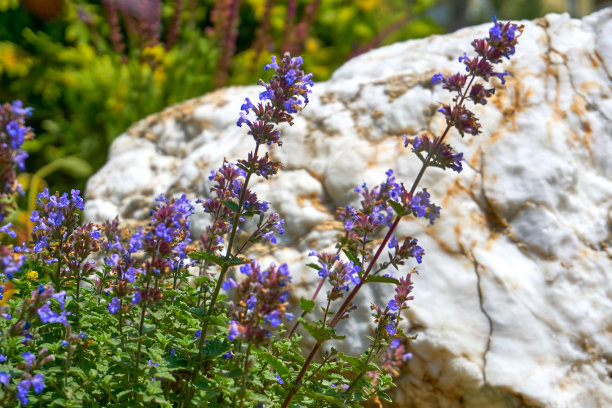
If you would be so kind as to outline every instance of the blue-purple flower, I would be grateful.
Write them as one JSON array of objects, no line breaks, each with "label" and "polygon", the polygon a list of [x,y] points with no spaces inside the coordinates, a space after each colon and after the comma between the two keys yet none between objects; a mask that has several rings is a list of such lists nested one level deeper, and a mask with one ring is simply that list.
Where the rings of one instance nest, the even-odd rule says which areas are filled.
[{"label": "blue-purple flower", "polygon": [[108,306],[108,309],[111,314],[112,314],[116,313],[119,309],[121,304],[119,299],[117,297],[113,297],[111,301]]},{"label": "blue-purple flower", "polygon": [[267,343],[271,335],[271,330],[279,326],[284,319],[288,320],[294,316],[287,312],[289,292],[288,284],[291,280],[287,265],[283,264],[277,267],[273,264],[267,269],[262,269],[257,261],[254,260],[241,266],[240,271],[246,276],[237,284],[233,295],[234,299],[228,303],[229,314],[232,319],[229,325],[228,339],[233,340],[238,337],[243,338],[252,343],[258,344]]},{"label": "blue-purple flower", "polygon": [[2,383],[5,387],[9,387],[10,383],[11,375],[8,373],[4,371],[1,371],[0,374],[0,383]]},{"label": "blue-purple flower", "polygon": [[31,382],[33,388],[36,394],[40,394],[44,388],[45,386],[44,381],[44,377],[42,374],[38,373],[33,376]]},{"label": "blue-purple flower", "polygon": [[22,405],[26,406],[29,402],[28,396],[29,390],[32,384],[31,385],[31,380],[25,379],[18,384],[17,389],[17,397],[21,404]]}]

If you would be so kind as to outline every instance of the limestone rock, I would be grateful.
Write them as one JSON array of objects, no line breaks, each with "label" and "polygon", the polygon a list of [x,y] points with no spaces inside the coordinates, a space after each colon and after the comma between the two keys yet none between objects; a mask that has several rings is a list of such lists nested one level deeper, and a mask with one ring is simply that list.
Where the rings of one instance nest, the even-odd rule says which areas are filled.
[{"label": "limestone rock", "polygon": [[[482,136],[461,138],[453,134],[450,142],[465,155],[465,170],[459,175],[430,170],[421,182],[443,208],[441,219],[432,228],[419,221],[405,221],[400,231],[416,236],[427,252],[415,282],[415,300],[406,316],[417,339],[411,343],[412,360],[405,367],[394,399],[400,407],[612,407],[612,158],[612,8],[578,20],[565,15],[550,15],[527,23],[515,56],[504,64],[511,76],[486,106],[476,109],[484,130]],[[481,25],[445,35],[390,45],[353,59],[337,70],[329,81],[315,84],[310,104],[292,126],[284,128],[283,146],[271,152],[286,165],[280,175],[269,182],[257,181],[255,190],[288,220],[283,242],[262,256],[264,260],[290,263],[298,296],[307,296],[317,279],[306,267],[308,248],[324,249],[334,245],[338,225],[334,218],[335,208],[357,199],[352,189],[366,180],[370,185],[382,180],[387,169],[394,168],[398,178],[410,184],[421,164],[402,144],[400,135],[428,131],[436,135],[444,126],[443,116],[435,113],[440,102],[450,100],[448,92],[430,83],[434,72],[452,73],[462,68],[457,59],[475,37],[485,36],[490,25]],[[107,165],[88,181],[86,216],[98,222],[117,215],[133,223],[145,219],[157,194],[204,196],[208,190],[207,172],[219,167],[224,157],[232,160],[246,156],[253,145],[243,128],[235,127],[239,108],[245,97],[257,98],[258,87],[227,88],[172,107],[136,124],[113,143]],[[389,287],[369,285],[360,295],[358,317],[347,326],[357,350],[365,344],[354,333],[367,333],[371,299],[383,305],[389,298]],[[201,218],[194,223],[196,228],[204,226]]]}]

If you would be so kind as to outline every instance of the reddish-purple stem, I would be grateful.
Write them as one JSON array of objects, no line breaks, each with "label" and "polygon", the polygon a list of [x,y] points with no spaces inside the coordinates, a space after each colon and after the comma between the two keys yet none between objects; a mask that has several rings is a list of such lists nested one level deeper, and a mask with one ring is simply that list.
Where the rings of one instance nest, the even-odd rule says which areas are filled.
[{"label": "reddish-purple stem", "polygon": [[255,65],[258,60],[261,53],[266,46],[268,42],[268,36],[270,29],[270,17],[275,0],[266,0],[264,11],[257,30],[256,37],[253,48],[254,48],[254,52],[253,63],[252,68],[254,69]]},{"label": "reddish-purple stem", "polygon": [[345,60],[349,60],[370,50],[378,47],[389,35],[398,30],[412,19],[412,15],[406,15],[406,16],[393,23],[381,31],[373,38],[365,44],[361,46],[351,53]]},{"label": "reddish-purple stem", "polygon": [[292,53],[292,48],[294,33],[294,23],[297,5],[295,0],[288,0],[287,11],[285,19],[286,24],[284,29],[285,33],[281,49],[281,53],[288,52]]},{"label": "reddish-purple stem", "polygon": [[215,87],[218,88],[224,86],[227,80],[229,70],[236,46],[236,40],[238,32],[239,12],[240,0],[232,0],[230,7],[228,20],[226,24],[221,46],[222,54],[218,66],[217,73],[215,79]]},{"label": "reddish-purple stem", "polygon": [[180,31],[181,20],[182,8],[183,4],[182,0],[176,0],[175,3],[174,13],[173,13],[171,25],[168,32],[166,39],[165,46],[166,50],[171,49],[176,42]]},{"label": "reddish-purple stem", "polygon": [[298,24],[296,31],[296,40],[292,45],[292,49],[291,53],[296,55],[302,52],[303,47],[308,35],[309,30],[313,23],[320,5],[321,0],[314,0],[313,2],[308,4],[306,8],[305,15],[304,19]]}]

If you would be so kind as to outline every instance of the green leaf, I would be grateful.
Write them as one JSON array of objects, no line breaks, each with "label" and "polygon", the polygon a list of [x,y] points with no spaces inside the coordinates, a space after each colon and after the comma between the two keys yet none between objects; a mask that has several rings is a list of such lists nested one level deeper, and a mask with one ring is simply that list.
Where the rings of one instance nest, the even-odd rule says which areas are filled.
[{"label": "green leaf", "polygon": [[257,351],[258,356],[265,361],[272,367],[285,383],[289,382],[291,378],[289,369],[285,366],[283,362],[273,355],[262,349]]},{"label": "green leaf", "polygon": [[235,213],[239,212],[239,208],[238,204],[230,200],[227,200],[223,202],[225,206]]},{"label": "green leaf", "polygon": [[206,342],[204,347],[202,351],[203,356],[208,359],[213,359],[225,353],[229,348],[227,344],[223,341],[217,337],[216,337]]},{"label": "green leaf", "polygon": [[397,202],[393,200],[389,200],[388,202],[391,207],[393,208],[396,213],[398,217],[402,217],[405,213],[405,211],[401,203]]},{"label": "green leaf", "polygon": [[392,400],[389,395],[382,391],[378,391],[377,394],[377,396],[384,400],[388,402],[392,402]]},{"label": "green leaf", "polygon": [[222,256],[217,255],[205,252],[194,252],[189,254],[189,257],[196,259],[201,259],[213,262],[221,267],[227,267],[240,265],[245,264],[249,262],[249,260],[245,258],[232,257],[228,259]]},{"label": "green leaf", "polygon": [[363,370],[364,365],[363,361],[356,357],[350,356],[341,352],[338,354],[338,358],[348,363],[353,367],[355,372],[359,372]]},{"label": "green leaf", "polygon": [[71,372],[69,373],[73,373],[79,376],[83,381],[87,380],[87,376],[85,372],[81,369],[77,367],[70,367],[69,371]]},{"label": "green leaf", "polygon": [[200,259],[209,261],[214,263],[222,267],[225,266],[225,258],[220,256],[205,252],[193,252],[189,254],[189,258],[190,257],[194,259]]},{"label": "green leaf", "polygon": [[346,337],[337,335],[335,330],[330,327],[321,327],[320,323],[318,324],[312,324],[305,321],[304,319],[300,318],[299,320],[307,332],[318,342],[323,342],[327,340],[334,339],[343,339]]},{"label": "green leaf", "polygon": [[401,284],[400,283],[397,279],[391,277],[371,275],[366,279],[366,283],[391,283],[397,285]]},{"label": "green leaf", "polygon": [[44,179],[57,170],[62,170],[75,177],[80,178],[85,178],[92,174],[94,170],[90,163],[76,156],[60,157],[44,166],[39,169],[36,174],[39,178]]},{"label": "green leaf", "polygon": [[161,379],[165,379],[173,382],[177,380],[175,378],[170,372],[166,371],[156,371],[154,375],[156,377]]},{"label": "green leaf", "polygon": [[352,253],[345,249],[342,249],[343,253],[347,256],[347,258],[351,261],[356,265],[361,266],[361,263],[357,257]]},{"label": "green leaf", "polygon": [[309,300],[304,298],[300,298],[300,306],[304,313],[310,313],[314,309],[315,303],[313,300]]},{"label": "green leaf", "polygon": [[307,395],[313,398],[318,401],[323,401],[336,407],[340,407],[341,408],[345,407],[343,400],[339,399],[336,397],[312,391],[307,391],[306,394]]},{"label": "green leaf", "polygon": [[163,320],[166,316],[165,311],[163,310],[155,310],[149,309],[149,313],[157,320]]},{"label": "green leaf", "polygon": [[192,307],[194,308],[189,308],[189,311],[194,315],[200,317],[206,317],[207,315],[207,311],[205,307]]},{"label": "green leaf", "polygon": [[310,263],[305,266],[307,266],[313,269],[317,270],[321,270],[323,268],[319,265],[314,263]]}]

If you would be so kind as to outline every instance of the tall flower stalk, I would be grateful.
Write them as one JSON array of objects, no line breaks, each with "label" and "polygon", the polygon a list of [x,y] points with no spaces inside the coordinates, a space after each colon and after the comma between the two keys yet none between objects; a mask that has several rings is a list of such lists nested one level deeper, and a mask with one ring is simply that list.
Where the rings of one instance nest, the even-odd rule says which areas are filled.
[{"label": "tall flower stalk", "polygon": [[[393,234],[402,218],[407,215],[414,215],[418,217],[429,216],[431,224],[439,214],[439,208],[429,202],[429,195],[425,189],[415,194],[417,187],[427,168],[432,167],[449,168],[460,173],[462,154],[453,152],[451,147],[444,142],[451,128],[455,128],[462,137],[467,133],[475,136],[480,133],[480,126],[475,115],[463,103],[470,99],[474,104],[486,104],[488,99],[494,92],[494,88],[487,89],[484,84],[476,81],[478,77],[486,83],[493,77],[498,78],[503,85],[508,72],[495,72],[493,66],[501,61],[503,57],[509,58],[515,51],[515,46],[524,27],[509,23],[500,23],[494,17],[494,23],[487,38],[473,40],[472,45],[477,55],[471,59],[465,54],[458,60],[465,65],[466,74],[459,73],[447,76],[440,73],[433,76],[432,83],[443,83],[443,87],[456,94],[451,105],[443,104],[439,112],[445,116],[447,125],[441,136],[431,140],[427,137],[405,138],[405,147],[411,146],[413,151],[423,163],[409,191],[402,184],[398,201],[390,200],[389,202],[396,214],[375,254],[367,259],[368,266],[359,276],[360,281],[353,288],[328,324],[329,328],[334,329],[341,319],[346,318],[351,309],[353,299],[370,277],[384,249],[391,243],[393,247],[397,247]],[[287,408],[302,385],[301,382],[307,372],[309,367],[325,340],[323,337],[316,342],[288,391],[281,408]]]},{"label": "tall flower stalk", "polygon": [[[266,89],[259,94],[259,102],[254,103],[247,97],[242,107],[237,123],[238,127],[246,126],[255,143],[255,147],[246,159],[238,160],[235,164],[225,162],[219,170],[211,172],[209,179],[215,183],[211,191],[215,197],[201,201],[205,213],[213,214],[213,221],[204,235],[205,245],[216,250],[211,253],[199,253],[200,257],[213,262],[220,266],[219,276],[209,301],[206,315],[197,346],[200,355],[209,329],[209,316],[213,316],[220,291],[225,282],[226,274],[231,267],[249,262],[239,257],[248,245],[265,239],[276,244],[275,232],[282,234],[284,221],[275,213],[267,214],[269,207],[267,202],[259,200],[256,194],[248,188],[252,176],[256,175],[267,179],[277,173],[281,163],[271,160],[268,153],[260,155],[261,146],[282,145],[278,125],[284,123],[293,124],[293,115],[302,110],[308,102],[308,94],[312,85],[312,74],[305,74],[301,68],[303,61],[301,57],[292,57],[287,53],[277,62],[276,56],[264,69],[277,71],[267,83],[260,79],[259,84]],[[236,245],[238,228],[245,220],[258,215],[257,228],[240,246]],[[198,374],[201,366],[197,363],[191,378],[192,383]],[[222,242],[227,241],[223,257],[218,254],[223,250]]]}]

